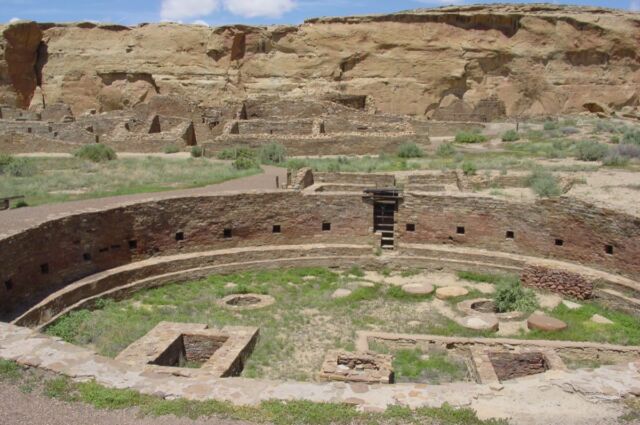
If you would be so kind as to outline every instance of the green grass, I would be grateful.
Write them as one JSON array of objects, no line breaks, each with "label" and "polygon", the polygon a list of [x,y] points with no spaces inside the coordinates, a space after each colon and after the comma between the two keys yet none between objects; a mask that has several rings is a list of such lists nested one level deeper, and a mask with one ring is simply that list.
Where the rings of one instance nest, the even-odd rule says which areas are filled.
[{"label": "green grass", "polygon": [[[561,304],[549,313],[554,317],[567,323],[567,329],[556,332],[550,332],[532,331],[526,335],[526,339],[546,339],[580,341],[588,341],[624,345],[640,345],[640,318],[634,317],[625,313],[611,310],[594,303],[585,303],[580,309],[572,310]],[[591,322],[590,318],[595,314],[599,314],[613,321],[615,324],[604,325]]]},{"label": "green grass", "polygon": [[[90,346],[101,354],[114,357],[130,344],[144,335],[161,321],[204,323],[216,328],[231,325],[260,327],[261,337],[253,353],[247,361],[243,376],[282,379],[313,380],[322,363],[326,351],[340,347],[352,347],[357,330],[373,329],[382,331],[449,335],[482,336],[480,332],[468,331],[435,311],[417,311],[415,304],[431,299],[433,295],[422,297],[409,296],[397,287],[375,284],[371,287],[362,287],[356,284],[364,279],[362,270],[355,268],[341,274],[320,267],[283,270],[269,270],[228,275],[215,275],[203,280],[167,286],[134,294],[131,299],[120,302],[104,302],[99,310],[92,311],[82,310],[65,315],[46,330],[48,334],[58,336],[71,343]],[[266,293],[274,297],[277,303],[264,309],[234,311],[217,307],[217,301],[228,294],[242,292]],[[331,295],[338,288],[352,289],[351,295],[341,299],[332,299]],[[418,327],[407,325],[411,321],[418,321],[422,324]],[[231,289],[225,287],[229,281],[237,286]]]},{"label": "green grass", "polygon": [[133,408],[138,408],[143,415],[154,417],[171,415],[193,419],[212,418],[247,421],[259,424],[290,425],[384,425],[398,424],[469,425],[500,425],[508,422],[499,420],[480,420],[472,409],[457,409],[445,404],[439,408],[420,408],[413,411],[406,407],[394,406],[383,413],[359,413],[355,406],[336,403],[315,403],[307,401],[265,401],[256,406],[235,406],[228,402],[214,401],[193,401],[184,399],[166,400],[152,396],[144,395],[132,390],[110,389],[93,382],[79,383],[72,382],[66,378],[56,378],[45,383],[45,395],[68,402],[81,402],[99,409],[117,410]]},{"label": "green grass", "polygon": [[0,197],[25,195],[27,204],[36,205],[75,200],[120,195],[153,192],[204,186],[257,173],[259,169],[237,170],[228,164],[218,163],[203,159],[167,159],[150,157],[148,158],[127,158],[98,163],[76,158],[32,158],[24,159],[36,170],[31,175],[24,177],[16,177],[8,174],[0,174]]},{"label": "green grass", "polygon": [[21,370],[17,363],[11,361],[0,359],[0,381],[5,380],[13,380],[17,379],[20,375]]},{"label": "green grass", "polygon": [[519,277],[517,275],[496,273],[482,273],[470,271],[460,271],[456,274],[460,279],[467,280],[473,282],[483,283],[498,284],[515,282],[519,281]]},{"label": "green grass", "polygon": [[467,375],[467,367],[464,361],[454,361],[444,353],[436,352],[430,353],[424,358],[422,351],[416,349],[410,350],[399,350],[394,353],[393,366],[397,382],[422,382],[432,384],[437,384],[464,380]]}]

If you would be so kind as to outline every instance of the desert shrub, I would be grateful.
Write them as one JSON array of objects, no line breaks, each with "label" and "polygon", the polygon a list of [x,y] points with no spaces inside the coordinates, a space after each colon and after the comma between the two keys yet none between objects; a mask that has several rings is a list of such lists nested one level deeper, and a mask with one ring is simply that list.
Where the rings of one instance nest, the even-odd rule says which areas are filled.
[{"label": "desert shrub", "polygon": [[577,119],[571,118],[567,118],[562,121],[562,125],[566,127],[575,127],[579,124],[578,123]]},{"label": "desert shrub", "polygon": [[617,135],[615,135],[610,138],[610,142],[613,144],[619,144],[621,140],[619,136]]},{"label": "desert shrub", "polygon": [[179,147],[173,144],[169,144],[164,147],[164,153],[167,154],[172,154],[177,153],[180,151]]},{"label": "desert shrub", "polygon": [[13,157],[9,155],[5,154],[0,154],[0,174],[4,174],[5,171],[4,171],[7,166],[13,161]]},{"label": "desert shrub", "polygon": [[537,169],[532,172],[527,181],[530,188],[540,197],[555,197],[561,195],[562,191],[558,182],[558,181],[554,175],[548,171],[543,169]]},{"label": "desert shrub", "polygon": [[494,294],[493,299],[496,305],[498,312],[508,312],[512,311],[531,312],[535,310],[538,306],[537,300],[534,291],[524,288],[518,280],[498,285]]},{"label": "desert shrub", "polygon": [[437,149],[436,150],[436,155],[440,157],[450,157],[456,154],[456,150],[452,143],[446,143],[439,145]]},{"label": "desert shrub", "polygon": [[577,150],[576,154],[577,159],[585,161],[599,161],[603,159],[609,153],[609,148],[604,144],[599,143],[594,141],[583,141],[577,145]]},{"label": "desert shrub", "polygon": [[509,130],[503,134],[502,137],[502,141],[505,142],[514,142],[519,140],[520,138],[519,133],[515,130]]},{"label": "desert shrub", "polygon": [[477,167],[474,163],[469,161],[465,161],[462,165],[462,169],[464,174],[468,176],[470,176],[475,175],[477,171]]},{"label": "desert shrub", "polygon": [[78,158],[87,160],[98,163],[99,162],[104,162],[114,160],[117,158],[115,151],[111,148],[103,144],[98,143],[96,144],[91,144],[85,145],[76,151],[74,152],[74,156]]},{"label": "desert shrub", "polygon": [[249,148],[245,147],[233,147],[231,148],[227,148],[223,150],[217,154],[217,158],[223,160],[235,160],[239,158],[255,158],[257,153]]},{"label": "desert shrub", "polygon": [[400,145],[397,151],[397,156],[401,158],[419,158],[424,156],[423,150],[416,144],[411,142],[407,142]]},{"label": "desert shrub", "polygon": [[608,166],[623,166],[629,163],[629,157],[621,155],[616,151],[612,150],[602,161],[603,165]]},{"label": "desert shrub", "polygon": [[285,147],[281,145],[276,143],[271,143],[266,145],[261,148],[259,154],[260,162],[264,164],[283,164],[286,160],[286,152]]},{"label": "desert shrub", "polygon": [[193,146],[191,149],[191,157],[195,158],[199,158],[203,156],[203,148],[199,146]]},{"label": "desert shrub", "polygon": [[577,134],[581,131],[579,129],[575,127],[568,126],[562,128],[561,131],[563,135],[570,135]]},{"label": "desert shrub", "polygon": [[14,207],[16,209],[21,208],[28,207],[28,203],[26,202],[27,201],[21,200],[17,202]]},{"label": "desert shrub", "polygon": [[639,145],[640,147],[640,130],[634,129],[630,129],[632,130],[627,130],[624,134],[622,141],[623,143],[628,144],[632,144]]},{"label": "desert shrub", "polygon": [[478,132],[474,131],[461,131],[456,134],[455,139],[456,143],[481,143],[487,141],[487,137]]},{"label": "desert shrub", "polygon": [[555,121],[546,121],[545,123],[544,121],[543,127],[545,131],[550,131],[557,130],[559,127],[559,123]]},{"label": "desert shrub", "polygon": [[244,157],[238,157],[232,164],[235,169],[240,170],[244,170],[256,168],[259,166],[255,160],[255,159]]},{"label": "desert shrub", "polygon": [[640,158],[640,145],[626,144],[622,144],[613,148],[613,151],[623,156],[630,158]]},{"label": "desert shrub", "polygon": [[31,159],[25,158],[13,158],[9,163],[2,167],[3,173],[13,177],[29,177],[35,175],[37,171],[35,164]]}]

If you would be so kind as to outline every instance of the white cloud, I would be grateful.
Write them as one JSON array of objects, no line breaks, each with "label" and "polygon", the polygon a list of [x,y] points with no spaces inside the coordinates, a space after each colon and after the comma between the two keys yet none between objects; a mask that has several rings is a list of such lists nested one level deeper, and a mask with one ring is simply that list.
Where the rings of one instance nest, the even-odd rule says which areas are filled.
[{"label": "white cloud", "polygon": [[296,7],[296,0],[224,0],[225,8],[233,14],[248,18],[259,17],[279,17],[292,10]]},{"label": "white cloud", "polygon": [[193,21],[193,23],[194,25],[209,26],[209,25],[206,21],[202,20],[197,20]]},{"label": "white cloud", "polygon": [[10,19],[9,22],[10,23],[14,23],[19,21],[22,19],[15,17],[14,17]]},{"label": "white cloud", "polygon": [[640,11],[640,0],[632,0],[630,4],[630,10],[633,11]]},{"label": "white cloud", "polygon": [[178,21],[182,19],[202,17],[210,14],[218,8],[219,4],[218,0],[163,0],[161,7],[161,19],[163,20]]},{"label": "white cloud", "polygon": [[247,18],[262,17],[268,17],[277,18],[294,9],[297,5],[297,0],[162,0],[161,7],[161,20],[166,21],[173,21],[180,22],[184,19],[199,18],[207,16],[211,14],[221,6],[232,14]]}]

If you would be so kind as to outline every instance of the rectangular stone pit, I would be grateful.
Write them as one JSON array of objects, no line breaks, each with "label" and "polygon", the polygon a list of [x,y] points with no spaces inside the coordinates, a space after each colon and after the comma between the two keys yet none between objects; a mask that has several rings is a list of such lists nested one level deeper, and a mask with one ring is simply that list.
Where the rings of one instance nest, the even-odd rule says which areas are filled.
[{"label": "rectangular stone pit", "polygon": [[129,346],[118,355],[116,359],[131,365],[137,365],[154,372],[188,376],[203,375],[218,377],[238,376],[242,372],[246,360],[251,353],[258,338],[259,332],[258,328],[229,326],[219,329],[210,329],[204,324],[173,323],[162,322],[143,337]]},{"label": "rectangular stone pit", "polygon": [[548,362],[543,353],[539,352],[520,353],[500,352],[490,352],[488,355],[498,380],[503,381],[533,375],[546,372],[550,367]]},{"label": "rectangular stone pit", "polygon": [[394,383],[394,373],[392,367],[392,356],[373,353],[353,353],[335,350],[329,352],[326,356],[318,377],[322,381],[335,381],[359,383],[372,384],[390,384]]}]

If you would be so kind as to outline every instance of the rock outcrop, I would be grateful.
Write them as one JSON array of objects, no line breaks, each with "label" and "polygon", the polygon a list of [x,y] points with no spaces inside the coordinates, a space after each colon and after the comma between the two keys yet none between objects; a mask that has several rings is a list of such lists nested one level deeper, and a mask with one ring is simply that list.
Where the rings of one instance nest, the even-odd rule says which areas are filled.
[{"label": "rock outcrop", "polygon": [[37,94],[43,103],[65,102],[78,115],[90,109],[101,111],[126,109],[150,102],[158,94],[186,99],[190,104],[207,108],[260,95],[278,95],[325,98],[346,95],[381,112],[458,120],[494,119],[499,115],[516,116],[638,109],[640,92],[640,15],[616,10],[545,5],[494,5],[450,7],[372,16],[312,19],[299,26],[254,27],[238,25],[213,28],[168,23],[143,24],[133,27],[87,23],[71,24],[39,24],[22,22],[0,28],[0,103],[27,108]]}]

